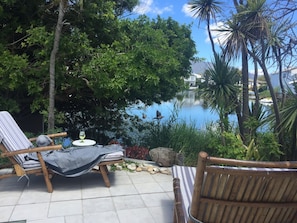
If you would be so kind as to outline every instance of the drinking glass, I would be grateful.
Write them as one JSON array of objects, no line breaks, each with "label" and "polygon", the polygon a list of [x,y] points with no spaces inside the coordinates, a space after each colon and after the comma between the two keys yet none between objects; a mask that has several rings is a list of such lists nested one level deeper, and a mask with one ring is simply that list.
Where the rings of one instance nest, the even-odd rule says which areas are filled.
[{"label": "drinking glass", "polygon": [[81,130],[79,133],[79,137],[81,141],[82,142],[83,142],[86,136],[85,131]]}]

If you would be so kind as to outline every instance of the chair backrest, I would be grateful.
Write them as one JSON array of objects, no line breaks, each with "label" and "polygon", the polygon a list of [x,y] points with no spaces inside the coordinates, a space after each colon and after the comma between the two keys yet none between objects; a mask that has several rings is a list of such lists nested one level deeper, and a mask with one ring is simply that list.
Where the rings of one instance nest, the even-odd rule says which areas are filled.
[{"label": "chair backrest", "polygon": [[[16,151],[22,149],[26,149],[32,147],[33,147],[33,145],[25,135],[11,115],[6,111],[0,111],[0,143],[4,145],[5,148],[9,151]],[[25,160],[25,158],[26,154],[21,154],[14,156],[15,160],[20,164],[22,164]]]},{"label": "chair backrest", "polygon": [[266,162],[244,161],[226,159],[213,157],[209,157],[205,152],[200,152],[198,163],[190,212],[193,217],[204,223],[213,222],[219,223],[223,222],[230,223],[242,222],[261,223],[290,223],[297,222],[297,161],[289,162]]}]

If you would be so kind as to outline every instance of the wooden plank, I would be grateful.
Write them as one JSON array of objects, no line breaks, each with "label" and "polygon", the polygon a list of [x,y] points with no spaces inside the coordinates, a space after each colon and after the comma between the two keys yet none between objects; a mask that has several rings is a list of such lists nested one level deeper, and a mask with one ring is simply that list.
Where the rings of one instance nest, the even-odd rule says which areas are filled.
[{"label": "wooden plank", "polygon": [[199,209],[200,207],[200,196],[203,182],[204,178],[204,173],[205,171],[208,154],[204,152],[200,152],[199,155],[197,164],[195,180],[194,184],[194,188],[192,200],[191,209],[190,211],[192,216],[196,218],[197,218],[199,212],[200,213],[201,213]]},{"label": "wooden plank", "polygon": [[174,178],[173,181],[173,189],[175,198],[174,209],[174,215],[173,217],[174,221],[172,222],[176,223],[180,223],[184,221],[184,214],[182,208],[182,199],[180,187],[180,179],[176,178]]},{"label": "wooden plank", "polygon": [[41,165],[42,170],[44,178],[47,188],[48,192],[51,193],[53,192],[53,188],[51,183],[50,180],[47,168],[41,154],[39,153],[41,152],[37,152],[37,156],[39,161]]},{"label": "wooden plank", "polygon": [[209,203],[215,203],[220,205],[233,206],[239,206],[251,207],[264,208],[294,208],[297,210],[296,200],[295,202],[250,202],[238,201],[222,200],[206,198],[201,198],[201,202],[202,204]]},{"label": "wooden plank", "polygon": [[269,182],[270,183],[268,183],[263,195],[262,200],[267,201],[274,201],[277,193],[278,193],[278,189],[277,191],[276,188],[279,188],[280,184],[280,181],[276,180],[275,178],[271,178]]},{"label": "wooden plank", "polygon": [[[55,133],[46,135],[51,138],[64,137],[68,136],[67,135],[67,132],[63,132],[59,133]],[[30,141],[33,142],[37,140],[37,137],[36,137],[29,138]]]},{"label": "wooden plank", "polygon": [[1,156],[4,157],[14,156],[19,154],[23,154],[37,152],[48,151],[53,150],[57,150],[62,149],[62,145],[56,145],[52,146],[38,147],[32,148],[19,150],[15,151],[11,151],[11,152],[9,151],[1,153]]},{"label": "wooden plank", "polygon": [[242,219],[244,212],[248,211],[247,210],[247,208],[245,207],[239,207],[238,210],[237,214],[234,220],[234,222],[243,222]]},{"label": "wooden plank", "polygon": [[261,161],[263,162],[257,161],[250,161],[242,160],[230,159],[215,157],[208,157],[207,159],[209,164],[227,165],[232,166],[239,166],[252,167],[256,167],[265,168],[263,167],[270,168],[297,168],[297,161],[293,161],[273,162],[269,162]]},{"label": "wooden plank", "polygon": [[[196,215],[200,221],[207,223],[211,222],[220,223],[239,223],[237,222],[252,223],[258,222],[265,223],[293,223],[297,218],[297,161],[289,162],[261,162],[232,160],[206,156],[206,162],[200,162],[200,167],[204,168],[203,171],[197,170],[196,174],[200,174],[199,179],[195,179],[195,186],[201,187],[196,190],[198,198],[193,198],[199,202],[191,203],[195,205]],[[204,166],[205,163],[210,164],[241,166],[236,168],[217,166]],[[201,178],[202,173],[207,172],[206,178]],[[241,168],[242,166],[256,167],[258,168]],[[289,170],[286,168],[296,168]],[[203,156],[205,159],[205,152]]]}]

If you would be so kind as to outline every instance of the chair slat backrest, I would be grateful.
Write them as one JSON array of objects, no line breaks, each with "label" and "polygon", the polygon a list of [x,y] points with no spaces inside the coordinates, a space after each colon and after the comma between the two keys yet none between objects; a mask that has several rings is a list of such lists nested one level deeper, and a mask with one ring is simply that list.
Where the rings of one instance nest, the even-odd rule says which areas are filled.
[{"label": "chair slat backrest", "polygon": [[[4,145],[5,148],[9,151],[16,151],[22,149],[26,149],[32,147],[33,147],[33,145],[25,135],[11,115],[6,111],[1,111],[0,114],[0,143]],[[15,156],[15,160],[20,164],[22,164],[25,160],[25,158],[26,154],[20,154]]]},{"label": "chair slat backrest", "polygon": [[[216,223],[234,223],[238,222],[265,223],[290,223],[297,222],[297,162],[257,162],[230,160],[210,157],[205,153],[199,156],[191,207],[191,215],[200,221],[207,223],[213,222]],[[225,165],[232,165],[232,167],[228,166],[218,166],[218,164]],[[209,165],[214,162],[216,165]]]}]

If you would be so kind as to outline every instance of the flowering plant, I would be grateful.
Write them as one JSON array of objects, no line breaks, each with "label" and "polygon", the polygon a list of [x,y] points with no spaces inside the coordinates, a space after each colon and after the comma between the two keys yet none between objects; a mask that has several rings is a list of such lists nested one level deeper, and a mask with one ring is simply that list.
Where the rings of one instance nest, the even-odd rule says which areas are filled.
[{"label": "flowering plant", "polygon": [[149,149],[144,147],[137,146],[133,146],[131,147],[127,147],[126,150],[126,157],[129,158],[144,160],[149,160]]}]

